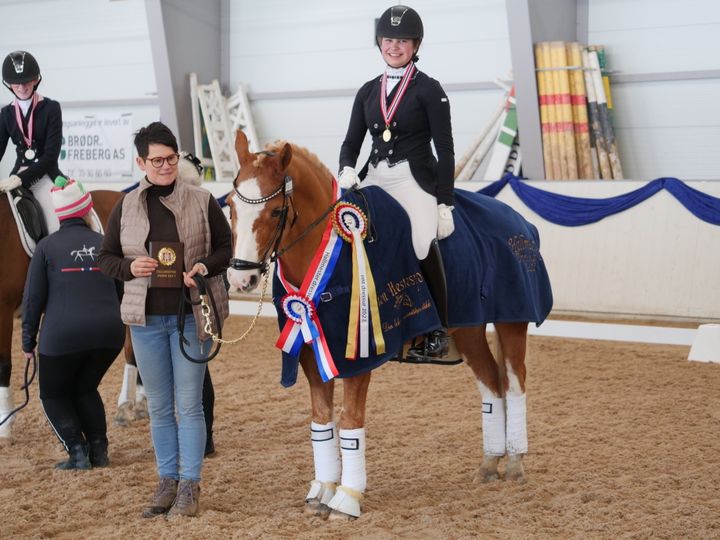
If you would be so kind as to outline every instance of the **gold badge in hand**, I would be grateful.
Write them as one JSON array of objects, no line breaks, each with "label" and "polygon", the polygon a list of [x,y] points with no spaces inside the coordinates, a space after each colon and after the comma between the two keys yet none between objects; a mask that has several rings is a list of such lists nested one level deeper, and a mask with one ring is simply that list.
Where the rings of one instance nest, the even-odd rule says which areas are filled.
[{"label": "gold badge in hand", "polygon": [[183,281],[182,277],[183,263],[183,244],[180,242],[167,242],[151,241],[149,246],[150,250],[150,256],[158,260],[159,264],[156,270],[150,277],[150,287],[174,288],[178,288],[182,287]]},{"label": "gold badge in hand", "polygon": [[391,131],[387,127],[383,132],[382,136],[383,140],[383,141],[388,142],[391,140]]}]

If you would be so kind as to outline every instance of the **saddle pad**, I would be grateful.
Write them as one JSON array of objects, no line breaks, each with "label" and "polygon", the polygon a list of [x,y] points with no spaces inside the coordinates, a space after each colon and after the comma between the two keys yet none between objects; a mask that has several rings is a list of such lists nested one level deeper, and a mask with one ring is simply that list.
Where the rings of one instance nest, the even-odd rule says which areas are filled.
[{"label": "saddle pad", "polygon": [[[457,189],[454,216],[456,232],[440,242],[448,285],[450,326],[476,326],[492,322],[543,321],[552,307],[552,296],[549,279],[539,249],[537,229],[506,204],[489,197]],[[351,360],[345,359],[352,276],[351,247],[345,242],[339,259],[317,312],[340,378],[357,375],[375,368],[400,355],[404,343],[441,326],[412,245],[410,223],[404,209],[380,188],[368,185],[359,192],[346,195],[343,199],[360,207],[370,217],[371,233],[365,241],[365,248],[375,282],[386,348],[385,354]],[[291,386],[296,382],[299,359],[283,352],[282,386]],[[286,318],[281,305],[285,292],[276,274],[273,283],[273,300],[278,313],[279,328],[283,328]]]}]

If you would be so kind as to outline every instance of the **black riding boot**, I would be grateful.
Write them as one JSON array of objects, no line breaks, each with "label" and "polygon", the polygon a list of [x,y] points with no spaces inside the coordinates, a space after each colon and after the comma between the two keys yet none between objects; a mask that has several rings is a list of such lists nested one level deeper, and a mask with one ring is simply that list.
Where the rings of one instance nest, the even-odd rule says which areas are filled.
[{"label": "black riding boot", "polygon": [[78,443],[72,446],[71,446],[68,452],[69,456],[69,460],[55,464],[55,469],[66,470],[79,469],[86,470],[92,467],[88,457],[88,449],[86,443]]},{"label": "black riding boot", "polygon": [[202,397],[204,414],[206,427],[206,444],[204,454],[205,457],[212,456],[215,452],[215,447],[213,437],[214,407],[215,396],[212,382],[208,367],[206,366],[205,376],[203,384],[203,393]]},{"label": "black riding boot", "polygon": [[93,440],[89,441],[89,458],[90,462],[93,467],[106,467],[110,465],[108,454],[108,442],[106,438],[104,439]]},{"label": "black riding boot", "polygon": [[423,342],[410,348],[408,352],[408,357],[415,358],[443,358],[448,354],[449,340],[447,332],[448,324],[447,289],[445,273],[441,253],[437,239],[434,239],[431,244],[428,256],[420,262],[421,269],[437,309],[442,328],[427,334]]}]

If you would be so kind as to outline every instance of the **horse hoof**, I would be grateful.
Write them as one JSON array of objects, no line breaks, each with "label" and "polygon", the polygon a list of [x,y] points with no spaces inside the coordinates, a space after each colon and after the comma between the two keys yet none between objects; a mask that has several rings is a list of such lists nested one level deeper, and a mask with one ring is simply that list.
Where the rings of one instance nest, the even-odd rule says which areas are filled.
[{"label": "horse hoof", "polygon": [[320,503],[319,499],[310,499],[306,500],[304,510],[306,514],[314,515],[318,515],[319,508],[321,503]]},{"label": "horse hoof", "polygon": [[315,498],[316,499],[307,500],[304,509],[305,513],[310,515],[319,517],[324,520],[328,518],[331,510],[326,504],[322,503],[319,499]]},{"label": "horse hoof", "polygon": [[114,419],[114,423],[118,426],[123,427],[128,427],[134,418],[133,403],[129,401],[126,401],[119,406],[116,414]]},{"label": "horse hoof", "polygon": [[134,412],[134,420],[141,420],[148,419],[149,415],[147,405],[147,400],[146,396],[136,400],[133,408]]},{"label": "horse hoof", "polygon": [[506,481],[514,482],[519,484],[523,484],[527,483],[527,480],[524,471],[520,470],[521,471],[507,471],[506,469],[505,476]]},{"label": "horse hoof", "polygon": [[517,456],[510,456],[505,469],[505,480],[514,482],[520,484],[525,484],[527,481],[522,461],[522,454]]},{"label": "horse hoof", "polygon": [[329,512],[328,519],[332,521],[341,521],[348,522],[353,521],[358,518],[340,511],[328,508]]},{"label": "horse hoof", "polygon": [[473,483],[488,483],[500,480],[499,474],[497,470],[492,470],[481,468],[475,475],[473,479]]},{"label": "horse hoof", "polygon": [[332,510],[331,509],[327,504],[321,503],[320,503],[318,507],[316,515],[322,519],[327,520]]}]

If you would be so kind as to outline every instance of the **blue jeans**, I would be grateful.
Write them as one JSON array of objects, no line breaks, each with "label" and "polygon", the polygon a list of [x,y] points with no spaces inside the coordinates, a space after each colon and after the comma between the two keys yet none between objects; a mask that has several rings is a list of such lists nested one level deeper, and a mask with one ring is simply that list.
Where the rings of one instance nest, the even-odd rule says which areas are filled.
[{"label": "blue jeans", "polygon": [[[147,396],[153,444],[159,476],[194,481],[200,480],[206,440],[206,431],[202,401],[202,391],[206,365],[194,363],[185,358],[180,350],[176,315],[147,315],[146,326],[131,326],[131,335],[137,363]],[[212,342],[205,342],[202,347],[198,339],[194,316],[186,315],[184,334],[189,343],[185,343],[185,351],[194,358],[207,358]]]}]

